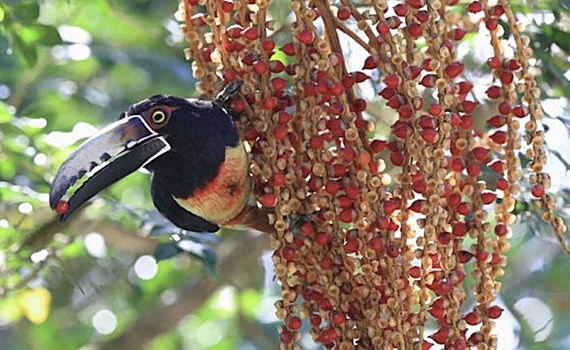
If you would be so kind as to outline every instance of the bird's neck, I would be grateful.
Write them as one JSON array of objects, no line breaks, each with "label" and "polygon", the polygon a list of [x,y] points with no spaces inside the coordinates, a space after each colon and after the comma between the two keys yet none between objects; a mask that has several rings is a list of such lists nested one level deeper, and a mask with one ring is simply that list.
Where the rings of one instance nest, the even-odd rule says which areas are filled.
[{"label": "bird's neck", "polygon": [[205,187],[211,179],[215,177],[221,164],[213,166],[211,165],[206,167],[202,164],[191,157],[182,157],[180,154],[173,153],[166,154],[155,161],[152,172],[155,180],[160,181],[172,196],[179,198],[187,198],[200,189]]}]

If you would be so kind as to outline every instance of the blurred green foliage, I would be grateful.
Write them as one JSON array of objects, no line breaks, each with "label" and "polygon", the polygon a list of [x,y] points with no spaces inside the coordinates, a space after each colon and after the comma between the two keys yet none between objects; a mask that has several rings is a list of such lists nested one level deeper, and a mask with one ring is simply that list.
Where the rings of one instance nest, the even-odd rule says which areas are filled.
[{"label": "blurred green foliage", "polygon": [[[113,121],[130,104],[158,92],[187,96],[194,95],[194,80],[181,50],[186,46],[172,15],[177,8],[177,1],[113,0],[0,0],[0,276],[0,341],[3,349],[61,350],[87,348],[113,349],[119,339],[149,350],[188,349],[277,349],[278,341],[272,303],[279,290],[271,282],[271,269],[263,273],[257,250],[250,255],[252,238],[245,233],[222,233],[221,254],[230,260],[220,272],[213,267],[218,263],[209,243],[212,237],[189,235],[177,238],[191,244],[175,245],[167,237],[177,230],[154,213],[149,196],[147,175],[139,172],[113,186],[67,224],[59,224],[47,204],[47,195],[54,172],[76,144],[99,127]],[[560,251],[547,226],[538,219],[529,205],[523,205],[516,225],[501,300],[510,315],[501,331],[514,336],[514,343],[525,349],[570,349],[570,285],[568,260]],[[551,2],[540,8],[513,1],[518,13],[523,14],[536,44],[535,51],[541,73],[539,77],[545,103],[557,106],[548,110],[548,125],[567,131],[570,121],[568,117],[570,17],[563,2]],[[550,157],[559,160],[559,172],[568,172],[568,149],[558,145]],[[286,20],[286,2],[275,1],[274,16],[279,24]],[[570,203],[569,189],[558,183],[560,203]],[[548,313],[538,313],[530,305],[546,304]],[[148,257],[154,253],[162,261],[156,263]],[[182,317],[176,308],[192,310]],[[304,349],[312,349],[312,342],[302,342]],[[480,65],[474,58],[465,64]],[[521,204],[529,200],[521,195]],[[560,212],[568,216],[567,207]],[[152,233],[156,240],[145,237]]]}]

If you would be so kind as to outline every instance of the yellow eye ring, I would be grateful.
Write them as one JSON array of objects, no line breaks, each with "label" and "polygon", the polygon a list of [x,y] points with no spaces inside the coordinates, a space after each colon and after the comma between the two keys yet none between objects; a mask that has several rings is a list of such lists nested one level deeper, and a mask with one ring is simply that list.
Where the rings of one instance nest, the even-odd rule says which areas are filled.
[{"label": "yellow eye ring", "polygon": [[159,124],[163,123],[166,121],[167,117],[164,111],[160,110],[157,110],[153,112],[151,118],[154,123]]}]

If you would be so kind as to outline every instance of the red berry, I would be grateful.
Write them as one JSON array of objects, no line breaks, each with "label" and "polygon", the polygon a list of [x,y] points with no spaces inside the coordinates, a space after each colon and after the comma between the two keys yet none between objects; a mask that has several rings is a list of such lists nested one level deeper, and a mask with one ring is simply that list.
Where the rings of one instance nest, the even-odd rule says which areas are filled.
[{"label": "red berry", "polygon": [[519,61],[516,59],[510,59],[505,63],[505,67],[510,70],[513,71],[515,71],[521,68]]},{"label": "red berry", "polygon": [[468,229],[467,225],[463,222],[458,222],[454,224],[452,228],[452,234],[457,237],[461,237],[465,235],[467,233]]},{"label": "red berry", "polygon": [[253,69],[255,73],[260,75],[265,74],[268,70],[268,65],[266,62],[262,61],[255,61],[252,66]]},{"label": "red berry", "polygon": [[447,76],[451,78],[454,78],[458,76],[463,70],[464,66],[462,63],[458,62],[453,62],[451,63],[445,67],[444,71]]},{"label": "red berry", "polygon": [[413,114],[413,109],[411,105],[409,104],[402,104],[398,109],[398,113],[401,119],[406,119],[410,118]]},{"label": "red berry", "polygon": [[243,30],[243,27],[239,25],[235,24],[227,28],[227,33],[228,37],[233,38],[238,38],[240,37]]},{"label": "red berry", "polygon": [[488,66],[492,69],[496,69],[500,67],[501,66],[501,62],[499,58],[500,57],[494,56],[492,57],[490,57],[487,61]]},{"label": "red berry", "polygon": [[490,204],[495,200],[496,196],[497,195],[493,192],[489,191],[483,191],[481,194],[481,200],[483,204]]},{"label": "red berry", "polygon": [[368,56],[365,60],[365,62],[362,69],[373,69],[377,67],[377,63],[375,57],[373,56]]},{"label": "red berry", "polygon": [[[280,172],[272,175],[269,181],[270,186],[277,187],[282,187],[285,182],[285,175],[281,172]],[[309,222],[305,222],[304,224],[306,223],[310,225],[312,227]]]},{"label": "red berry", "polygon": [[504,178],[501,177],[496,180],[496,188],[500,190],[504,190],[508,189],[509,185],[508,181]]},{"label": "red berry", "polygon": [[280,339],[281,343],[286,344],[288,344],[292,342],[294,338],[294,336],[292,332],[288,330],[285,330],[280,333]]},{"label": "red berry", "polygon": [[353,110],[358,113],[363,111],[366,110],[367,104],[365,100],[359,98],[354,101],[352,105]]},{"label": "red berry", "polygon": [[259,33],[257,27],[249,27],[245,29],[244,29],[242,33],[241,33],[243,37],[251,41],[252,41],[258,38]]},{"label": "red berry", "polygon": [[324,246],[328,244],[330,240],[330,238],[328,234],[324,232],[320,232],[315,235],[315,242],[319,245]]},{"label": "red berry", "polygon": [[443,329],[440,329],[431,335],[429,337],[437,343],[439,344],[443,344],[447,342],[449,337],[449,331],[445,328],[441,328]]},{"label": "red berry", "polygon": [[467,171],[467,173],[470,177],[475,178],[479,176],[481,172],[481,169],[478,164],[474,163],[472,163],[468,165],[466,169]]},{"label": "red berry", "polygon": [[427,189],[427,185],[426,181],[422,178],[423,179],[419,179],[413,182],[411,186],[413,191],[414,191],[421,194],[424,193]]},{"label": "red berry", "polygon": [[446,245],[450,243],[452,238],[451,234],[448,232],[443,231],[439,233],[437,237],[438,242],[443,245]]},{"label": "red berry", "polygon": [[[287,81],[284,79],[280,77],[276,77],[272,79],[271,80],[270,82],[274,92],[282,91],[287,85]],[[259,73],[257,74],[261,74],[263,73]],[[255,71],[255,66],[254,69]]]},{"label": "red berry", "polygon": [[424,6],[424,0],[408,0],[406,1],[409,6],[415,9],[418,9]]},{"label": "red berry", "polygon": [[225,81],[229,82],[233,82],[236,78],[236,71],[231,68],[227,68],[222,71],[222,75]]},{"label": "red berry", "polygon": [[502,115],[507,115],[511,113],[511,107],[510,103],[506,101],[503,101],[499,104],[498,109],[499,113],[504,114]]},{"label": "red berry", "polygon": [[494,5],[491,10],[491,14],[497,17],[500,17],[503,13],[504,15],[504,9],[502,5]]},{"label": "red berry", "polygon": [[503,126],[507,123],[507,119],[505,116],[501,115],[495,115],[487,120],[487,124],[493,127],[498,128]]},{"label": "red berry", "polygon": [[370,78],[369,76],[364,73],[360,71],[356,71],[355,73],[354,71],[354,78],[356,83],[360,83],[365,81]]},{"label": "red berry", "polygon": [[429,105],[428,110],[429,114],[435,117],[440,116],[443,109],[441,105],[439,104],[434,104],[436,103]]},{"label": "red berry", "polygon": [[422,27],[419,23],[415,22],[413,22],[408,24],[407,29],[408,33],[414,38],[417,38],[421,36],[422,34]]},{"label": "red berry", "polygon": [[436,308],[432,307],[427,311],[437,320],[442,319],[445,315],[445,309],[443,308]]},{"label": "red berry", "polygon": [[336,325],[340,325],[345,322],[346,317],[344,313],[342,311],[336,310],[338,311],[334,311],[332,314],[331,320],[332,324]]},{"label": "red berry", "polygon": [[262,40],[261,45],[262,50],[268,52],[272,52],[275,47],[275,42],[271,39],[266,38]]},{"label": "red berry", "polygon": [[295,48],[294,44],[292,42],[288,42],[282,46],[280,50],[286,54],[288,56],[294,56],[296,51]]},{"label": "red berry", "polygon": [[375,153],[379,153],[383,151],[386,145],[386,141],[380,140],[373,140],[370,145],[372,149]]},{"label": "red berry", "polygon": [[500,97],[502,93],[502,91],[500,87],[496,86],[490,86],[486,91],[487,96],[491,99],[496,99]]},{"label": "red berry", "polygon": [[351,15],[351,11],[349,7],[345,6],[341,6],[338,10],[337,15],[338,19],[343,20],[347,20]]},{"label": "red berry", "polygon": [[399,76],[397,74],[393,73],[386,76],[383,81],[388,87],[393,88],[397,88],[398,84],[399,84],[400,80]]},{"label": "red berry", "polygon": [[420,278],[421,274],[421,269],[417,266],[413,266],[408,270],[409,276],[415,279]]},{"label": "red berry", "polygon": [[275,60],[271,60],[270,62],[269,60],[269,68],[272,73],[279,73],[285,70],[285,68],[284,64],[280,61]]},{"label": "red berry", "polygon": [[394,197],[385,201],[383,204],[384,213],[388,215],[392,213],[396,210],[401,209],[402,203],[402,199],[398,197]]},{"label": "red berry", "polygon": [[482,4],[478,1],[472,1],[467,7],[468,12],[475,13],[482,11]]},{"label": "red berry", "polygon": [[472,151],[473,155],[477,160],[481,162],[485,162],[487,159],[490,153],[490,150],[483,147],[475,147]]},{"label": "red berry", "polygon": [[284,259],[288,261],[292,261],[294,260],[296,256],[296,249],[290,246],[286,246],[284,247],[283,248],[281,254]]},{"label": "red berry", "polygon": [[506,236],[508,233],[508,226],[502,223],[499,223],[495,225],[494,231],[497,236],[502,237]]},{"label": "red berry", "polygon": [[500,81],[504,84],[508,84],[512,83],[514,79],[514,75],[511,71],[505,70],[501,70],[499,76]]},{"label": "red berry", "polygon": [[244,131],[244,136],[245,140],[250,141],[254,141],[257,139],[258,135],[257,130],[254,128],[249,128]]},{"label": "red berry", "polygon": [[476,312],[472,311],[465,315],[464,319],[466,323],[473,326],[479,324],[481,321],[481,319]]},{"label": "red berry", "polygon": [[525,108],[525,107],[519,105],[512,108],[512,112],[516,117],[521,118],[525,117],[527,111]]},{"label": "red berry", "polygon": [[425,23],[425,22],[429,21],[430,17],[429,12],[425,10],[421,10],[417,12],[415,16],[417,20],[421,23]]},{"label": "red berry", "polygon": [[496,305],[494,306],[492,306],[487,310],[489,318],[494,319],[496,319],[500,317],[503,311],[504,310],[500,307]]},{"label": "red berry", "polygon": [[498,130],[500,131],[496,131],[491,135],[489,137],[494,143],[499,144],[503,144],[507,142],[507,135],[505,131]]},{"label": "red berry", "polygon": [[322,320],[321,316],[317,314],[312,314],[309,318],[310,322],[313,327],[317,327],[321,325]]},{"label": "red berry", "polygon": [[435,129],[431,128],[426,128],[421,131],[421,135],[424,141],[430,144],[434,143],[438,135],[437,131]]},{"label": "red berry", "polygon": [[269,97],[265,97],[261,102],[262,107],[267,110],[272,110],[277,106],[278,102],[277,98],[273,96],[267,96]]},{"label": "red berry", "polygon": [[382,238],[380,237],[373,237],[368,243],[369,247],[374,250],[374,251],[379,252],[383,251],[384,247],[384,243]]},{"label": "red berry", "polygon": [[486,28],[490,31],[494,31],[497,29],[498,25],[498,21],[497,19],[492,17],[493,18],[488,18],[485,22]]},{"label": "red berry", "polygon": [[69,204],[67,201],[61,200],[57,202],[55,209],[56,213],[57,213],[61,215],[65,214],[68,210],[69,208]]},{"label": "red berry", "polygon": [[287,324],[289,329],[294,330],[301,328],[302,324],[302,322],[300,318],[296,316],[294,316],[289,319]]},{"label": "red berry", "polygon": [[309,29],[304,29],[297,34],[297,40],[303,44],[307,45],[312,43],[314,41],[315,37],[315,35],[313,31]]},{"label": "red berry", "polygon": [[385,20],[383,20],[378,23],[376,27],[377,30],[380,35],[385,35],[389,33],[390,29],[390,27],[387,21]]},{"label": "red berry", "polygon": [[231,103],[230,101],[230,107],[231,111],[236,113],[243,112],[243,111],[245,108],[245,103],[242,99],[236,98],[237,99],[233,99]]},{"label": "red berry", "polygon": [[474,256],[472,253],[465,250],[460,250],[457,255],[457,258],[460,263],[464,264],[470,261]]},{"label": "red berry", "polygon": [[467,81],[462,81],[458,83],[459,89],[459,93],[460,95],[464,95],[468,93],[472,90],[473,86],[473,85],[471,82]]},{"label": "red berry", "polygon": [[469,203],[465,202],[460,202],[455,209],[457,213],[464,216],[469,214],[470,212],[471,214],[471,206]]},{"label": "red berry", "polygon": [[394,12],[399,16],[402,17],[406,16],[408,12],[408,7],[404,4],[401,3],[396,5],[393,8]]},{"label": "red berry", "polygon": [[278,125],[274,128],[273,134],[274,136],[277,140],[283,140],[287,137],[288,133],[288,129],[286,126]]},{"label": "red berry", "polygon": [[461,27],[457,27],[453,29],[452,34],[451,36],[453,40],[457,41],[462,40],[466,33]]},{"label": "red berry", "polygon": [[390,160],[393,165],[398,166],[402,166],[404,162],[404,156],[402,152],[398,151],[396,152],[392,152],[390,155]]},{"label": "red berry", "polygon": [[275,194],[273,193],[268,193],[261,195],[259,198],[259,202],[265,207],[274,207],[277,201],[277,198]]},{"label": "red berry", "polygon": [[536,185],[533,185],[531,192],[534,197],[541,198],[543,197],[545,193],[545,189],[543,185],[539,184],[534,184]]},{"label": "red berry", "polygon": [[504,170],[504,164],[503,162],[499,160],[496,160],[488,164],[488,167],[493,171],[497,173],[502,173]]},{"label": "red berry", "polygon": [[339,336],[338,332],[334,328],[330,328],[323,332],[323,337],[325,341],[329,342],[333,342],[337,340]]},{"label": "red berry", "polygon": [[222,11],[228,13],[232,11],[233,9],[233,1],[229,1],[225,0],[221,2],[221,7]]},{"label": "red berry", "polygon": [[461,107],[463,112],[466,113],[470,113],[474,110],[477,105],[477,102],[472,101],[468,100],[465,100],[461,102]]}]

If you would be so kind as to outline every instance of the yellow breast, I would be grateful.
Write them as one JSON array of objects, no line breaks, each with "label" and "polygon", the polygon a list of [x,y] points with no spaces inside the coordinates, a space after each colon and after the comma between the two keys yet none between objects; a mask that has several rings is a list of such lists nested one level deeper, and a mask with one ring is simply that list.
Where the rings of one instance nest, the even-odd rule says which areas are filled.
[{"label": "yellow breast", "polygon": [[242,210],[246,204],[250,195],[251,189],[251,183],[249,177],[248,161],[246,153],[241,144],[236,147],[226,147],[226,156],[225,160],[221,165],[215,178],[204,187],[196,191],[188,198],[175,198],[176,202],[182,207],[192,213],[220,226],[236,217]]}]

